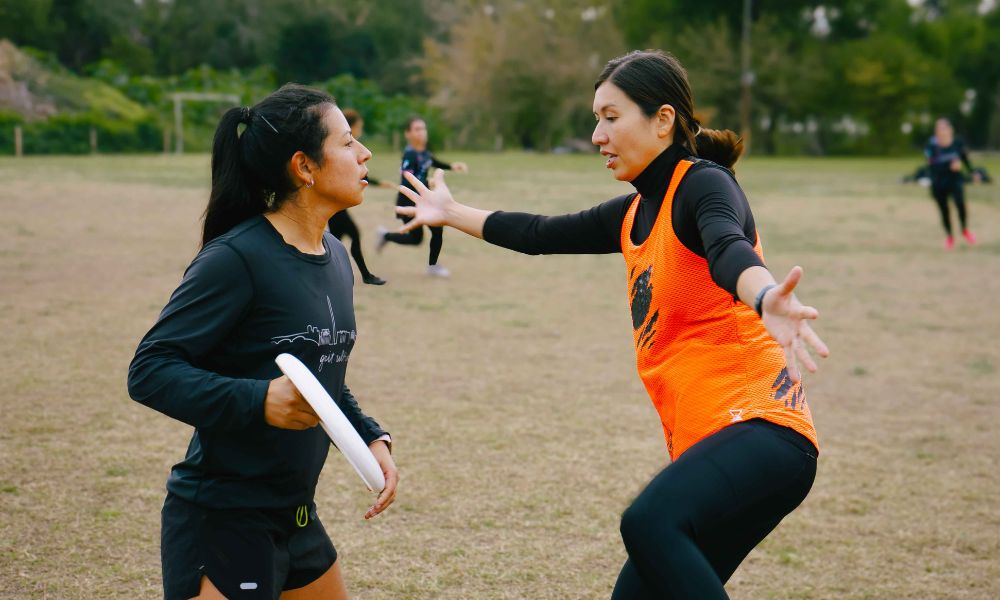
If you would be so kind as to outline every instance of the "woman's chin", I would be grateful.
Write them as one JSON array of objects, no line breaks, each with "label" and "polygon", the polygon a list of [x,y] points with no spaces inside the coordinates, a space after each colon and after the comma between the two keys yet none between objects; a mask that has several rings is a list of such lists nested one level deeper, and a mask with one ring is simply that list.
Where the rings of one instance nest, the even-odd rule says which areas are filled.
[{"label": "woman's chin", "polygon": [[628,182],[632,179],[629,175],[626,170],[619,167],[612,170],[612,174],[615,179],[619,181]]},{"label": "woman's chin", "polygon": [[344,204],[346,208],[357,206],[363,203],[364,199],[364,187],[358,193],[349,198],[345,199]]}]

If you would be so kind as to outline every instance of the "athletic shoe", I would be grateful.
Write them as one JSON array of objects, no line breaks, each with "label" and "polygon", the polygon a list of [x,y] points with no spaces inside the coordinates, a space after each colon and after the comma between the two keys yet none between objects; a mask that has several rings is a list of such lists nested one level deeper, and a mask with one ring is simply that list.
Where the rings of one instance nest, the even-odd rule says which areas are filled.
[{"label": "athletic shoe", "polygon": [[446,268],[440,265],[429,265],[427,269],[427,274],[433,277],[448,278],[450,275],[450,271]]},{"label": "athletic shoe", "polygon": [[389,232],[385,227],[379,225],[376,229],[375,236],[376,234],[376,242],[375,249],[377,253],[381,253],[388,241],[386,237]]},{"label": "athletic shoe", "polygon": [[954,249],[955,245],[955,242],[954,237],[949,235],[946,239],[944,245],[946,250],[950,250]]},{"label": "athletic shoe", "polygon": [[964,229],[962,234],[966,241],[970,245],[975,245],[977,242],[976,236],[968,229]]},{"label": "athletic shoe", "polygon": [[373,274],[367,276],[363,276],[363,283],[371,285],[383,285],[387,283],[387,281]]}]

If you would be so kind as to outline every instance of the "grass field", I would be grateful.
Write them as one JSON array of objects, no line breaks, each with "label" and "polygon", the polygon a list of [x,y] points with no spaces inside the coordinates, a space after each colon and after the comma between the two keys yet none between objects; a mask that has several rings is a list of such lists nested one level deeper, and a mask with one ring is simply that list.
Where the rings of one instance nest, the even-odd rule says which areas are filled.
[{"label": "grass field", "polygon": [[[344,459],[332,452],[316,494],[319,511],[338,549],[349,587],[356,598],[607,598],[624,557],[617,519],[634,495],[668,461],[656,415],[634,371],[623,265],[620,256],[534,257],[515,255],[448,230],[442,260],[454,273],[446,282],[425,277],[426,249],[392,247],[368,260],[389,285],[355,289],[360,338],[350,363],[349,382],[365,408],[393,433],[402,480],[396,505],[374,522],[361,521],[370,500]],[[919,160],[776,160],[750,158],[737,173],[751,199],[770,265],[781,276],[796,263],[807,270],[799,296],[822,311],[817,328],[834,353],[806,383],[823,450],[813,493],[746,561],[727,587],[734,598],[1000,598],[1000,343],[1000,187],[976,185],[968,193],[979,246],[945,253],[936,210],[925,189],[896,183]],[[137,342],[156,317],[194,253],[209,180],[207,156],[0,159],[0,382],[0,598],[154,598],[160,596],[159,515],[168,468],[183,457],[190,428],[129,400],[124,375]],[[469,162],[473,174],[448,177],[456,197],[475,206],[553,213],[584,208],[629,189],[611,179],[596,156],[446,155]],[[374,189],[353,213],[371,244],[375,224],[392,225],[392,191]],[[390,179],[397,157],[385,152],[372,163],[372,173]],[[1000,175],[1000,159],[983,161]]]}]

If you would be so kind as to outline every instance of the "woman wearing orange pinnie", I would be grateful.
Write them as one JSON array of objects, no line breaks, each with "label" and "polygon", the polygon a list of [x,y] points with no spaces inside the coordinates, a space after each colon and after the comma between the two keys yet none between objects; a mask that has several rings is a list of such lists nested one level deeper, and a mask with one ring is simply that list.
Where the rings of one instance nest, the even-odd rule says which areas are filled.
[{"label": "woman wearing orange pinnie", "polygon": [[616,179],[630,182],[637,190],[578,213],[552,217],[475,209],[454,201],[439,170],[433,191],[410,176],[415,191],[400,188],[417,206],[397,209],[411,218],[405,228],[448,225],[500,246],[530,254],[583,253],[621,253],[625,261],[638,370],[659,415],[672,463],[652,480],[623,514],[620,530],[629,556],[617,580],[612,598],[727,598],[724,584],[750,551],[807,496],[815,477],[818,444],[796,361],[815,371],[807,346],[826,357],[828,349],[807,323],[819,315],[792,294],[803,273],[797,266],[778,284],[766,267],[750,207],[731,170],[743,147],[734,132],[706,130],[698,125],[685,70],[674,57],[658,51],[632,52],[609,62],[597,80],[593,108],[597,123],[592,137]]}]

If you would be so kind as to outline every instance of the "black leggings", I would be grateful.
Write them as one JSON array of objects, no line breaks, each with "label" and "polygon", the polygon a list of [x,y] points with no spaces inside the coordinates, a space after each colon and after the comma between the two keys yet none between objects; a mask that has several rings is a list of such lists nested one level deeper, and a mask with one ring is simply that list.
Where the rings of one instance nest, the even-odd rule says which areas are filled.
[{"label": "black leggings", "polygon": [[[406,233],[387,233],[384,238],[388,241],[404,245],[419,245],[423,239],[423,227],[418,227]],[[443,227],[427,226],[431,233],[429,258],[428,265],[436,265],[443,245]],[[406,216],[399,216],[403,223],[407,223],[412,220],[412,217]]]},{"label": "black leggings", "polygon": [[620,573],[611,600],[686,598],[711,599],[728,598],[723,586],[749,552],[773,530],[783,518],[799,505],[809,492],[816,474],[816,449],[805,437],[790,429],[757,419],[729,426],[694,445],[654,478],[624,513],[621,522],[621,532],[629,557]]},{"label": "black leggings", "polygon": [[341,210],[332,216],[328,223],[331,234],[342,240],[344,235],[346,235],[351,238],[350,252],[363,278],[367,278],[372,276],[366,265],[362,250],[359,231],[355,223],[346,210]]},{"label": "black leggings", "polygon": [[943,226],[948,236],[952,236],[952,226],[948,202],[949,195],[953,196],[960,222],[963,232],[967,227],[967,216],[964,198],[964,188],[962,182],[956,182],[945,185],[932,185],[932,195],[937,203],[940,211]]}]

